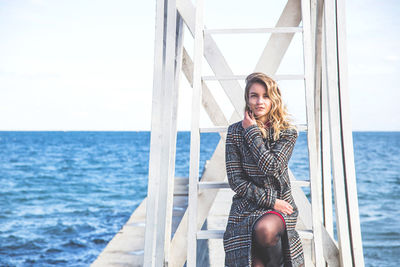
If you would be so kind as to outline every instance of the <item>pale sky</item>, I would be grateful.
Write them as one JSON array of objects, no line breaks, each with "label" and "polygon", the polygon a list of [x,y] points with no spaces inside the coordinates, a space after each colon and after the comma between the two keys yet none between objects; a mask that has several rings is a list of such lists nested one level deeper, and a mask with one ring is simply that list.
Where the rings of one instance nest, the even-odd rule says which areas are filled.
[{"label": "pale sky", "polygon": [[[0,130],[150,130],[153,81],[155,1],[33,0],[0,1]],[[353,130],[359,131],[384,130],[400,131],[400,106],[398,102],[400,98],[400,2],[396,0],[348,0],[346,5],[350,99]],[[217,1],[205,0],[206,11],[205,24],[208,28],[235,27],[273,27],[286,1],[250,1],[255,3],[244,8],[241,1]],[[240,76],[252,71],[268,39],[268,34],[239,36],[214,36],[234,72]],[[304,90],[302,82],[280,82],[284,99],[297,122],[304,122]],[[301,36],[297,35],[294,40],[278,71],[282,74],[302,74]],[[178,130],[190,130],[190,115],[191,93],[185,78],[182,74],[178,112]],[[232,109],[218,85],[210,83],[210,87],[224,110],[224,114],[229,117]],[[189,33],[185,31],[185,42],[188,52],[192,51],[193,40]],[[211,126],[203,110],[201,126]],[[209,74],[206,67],[204,73]]]}]

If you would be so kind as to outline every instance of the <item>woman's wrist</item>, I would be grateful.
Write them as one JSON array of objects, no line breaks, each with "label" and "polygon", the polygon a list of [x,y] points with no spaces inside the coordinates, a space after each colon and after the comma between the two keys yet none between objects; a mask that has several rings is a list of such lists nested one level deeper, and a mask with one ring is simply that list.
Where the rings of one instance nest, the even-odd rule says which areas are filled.
[{"label": "woman's wrist", "polygon": [[255,124],[248,127],[249,128],[244,129],[243,135],[248,144],[252,144],[255,140],[257,137],[257,136],[261,137],[261,132],[257,125]]},{"label": "woman's wrist", "polygon": [[255,123],[250,123],[247,121],[246,123],[243,119],[242,122],[242,126],[244,129],[248,129],[248,128],[253,126],[257,126],[257,124]]}]

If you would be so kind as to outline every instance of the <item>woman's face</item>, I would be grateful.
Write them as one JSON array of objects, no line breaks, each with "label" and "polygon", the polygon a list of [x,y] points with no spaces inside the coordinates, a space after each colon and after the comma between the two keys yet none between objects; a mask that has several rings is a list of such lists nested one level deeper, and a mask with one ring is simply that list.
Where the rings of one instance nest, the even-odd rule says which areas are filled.
[{"label": "woman's face", "polygon": [[271,109],[272,105],[272,101],[268,98],[266,89],[262,84],[258,83],[254,83],[249,89],[249,102],[250,108],[253,113],[255,117],[255,118],[260,119],[268,114]]}]

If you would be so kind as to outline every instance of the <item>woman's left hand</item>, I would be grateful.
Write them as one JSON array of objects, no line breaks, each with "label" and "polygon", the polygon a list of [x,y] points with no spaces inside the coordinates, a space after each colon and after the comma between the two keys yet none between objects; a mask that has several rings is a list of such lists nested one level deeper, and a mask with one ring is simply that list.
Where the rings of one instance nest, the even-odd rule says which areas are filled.
[{"label": "woman's left hand", "polygon": [[253,115],[254,114],[249,114],[246,109],[244,119],[242,121],[242,125],[244,129],[245,129],[252,125],[256,125],[256,121]]},{"label": "woman's left hand", "polygon": [[278,199],[277,198],[274,207],[274,209],[281,212],[282,213],[286,215],[289,215],[293,213],[293,209],[292,205],[291,205],[286,201]]}]

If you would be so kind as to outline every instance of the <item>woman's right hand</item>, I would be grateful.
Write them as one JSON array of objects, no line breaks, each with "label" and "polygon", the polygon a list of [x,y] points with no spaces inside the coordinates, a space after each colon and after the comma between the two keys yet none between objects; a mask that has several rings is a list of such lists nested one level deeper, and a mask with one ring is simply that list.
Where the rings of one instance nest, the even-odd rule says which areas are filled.
[{"label": "woman's right hand", "polygon": [[252,112],[249,113],[246,109],[245,112],[244,119],[242,121],[242,127],[245,129],[251,126],[252,125],[256,125],[256,121]]},{"label": "woman's right hand", "polygon": [[293,207],[286,201],[278,199],[276,199],[274,207],[274,209],[286,215],[289,215],[293,213]]}]

